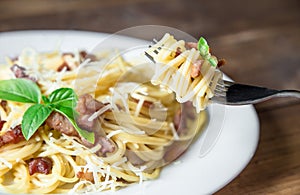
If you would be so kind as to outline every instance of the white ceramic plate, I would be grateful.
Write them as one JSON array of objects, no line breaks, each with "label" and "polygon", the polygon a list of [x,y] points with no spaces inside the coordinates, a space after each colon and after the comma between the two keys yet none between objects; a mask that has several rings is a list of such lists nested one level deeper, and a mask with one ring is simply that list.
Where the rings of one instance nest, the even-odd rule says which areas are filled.
[{"label": "white ceramic plate", "polygon": [[[210,194],[215,192],[223,187],[237,176],[243,170],[250,160],[255,152],[257,146],[259,135],[259,125],[258,118],[253,106],[242,106],[236,107],[215,105],[209,108],[214,111],[210,115],[211,121],[207,131],[211,130],[216,122],[221,123],[218,120],[218,111],[225,112],[225,117],[221,119],[222,125],[222,130],[216,143],[206,155],[200,155],[200,149],[202,146],[203,136],[199,138],[181,158],[176,162],[164,168],[158,180],[144,182],[140,185],[136,184],[116,192],[98,193],[101,194],[110,194],[131,195],[135,194],[152,195],[161,195],[170,194],[174,195],[189,194],[189,195]],[[17,32],[12,32],[0,33],[0,62],[4,62],[5,56],[16,57],[25,47],[31,47],[39,51],[51,51],[55,49],[72,52],[76,49],[85,49],[89,51],[94,49],[108,34],[100,33],[77,31],[21,31]],[[121,45],[125,47],[137,44],[149,44],[144,41],[127,37],[119,37],[111,42],[111,46],[117,45]]]}]

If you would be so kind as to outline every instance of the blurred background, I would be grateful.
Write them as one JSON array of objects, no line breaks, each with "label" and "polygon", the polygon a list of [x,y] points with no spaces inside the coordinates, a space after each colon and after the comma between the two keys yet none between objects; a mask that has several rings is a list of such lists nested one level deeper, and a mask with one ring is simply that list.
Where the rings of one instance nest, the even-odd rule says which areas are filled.
[{"label": "blurred background", "polygon": [[[111,0],[107,1],[93,0],[0,0],[0,31],[32,30],[37,29],[54,29],[81,30],[112,33],[131,27],[139,25],[165,25],[184,31],[197,38],[203,36],[207,38],[214,54],[220,58],[226,58],[227,64],[221,69],[230,77],[239,82],[265,86],[278,89],[300,89],[300,0],[246,0],[242,1],[234,0],[184,0]],[[261,124],[261,131],[260,142],[256,154],[245,170],[234,180],[216,194],[300,194],[300,124],[299,117],[300,105],[299,100],[292,98],[273,100],[255,105]],[[151,35],[146,34],[141,37],[151,41]]]}]

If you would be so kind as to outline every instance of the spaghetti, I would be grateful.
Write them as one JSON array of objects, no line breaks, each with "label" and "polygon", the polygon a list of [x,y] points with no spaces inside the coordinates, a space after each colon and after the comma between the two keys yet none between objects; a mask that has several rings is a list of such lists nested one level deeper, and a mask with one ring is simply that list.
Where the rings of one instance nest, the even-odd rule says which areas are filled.
[{"label": "spaghetti", "polygon": [[[7,59],[7,65],[1,66],[0,79],[8,79],[18,77],[23,77],[35,81],[41,89],[43,95],[47,96],[55,90],[64,87],[73,88],[78,96],[90,98],[103,104],[101,108],[89,113],[87,121],[97,121],[101,125],[96,127],[101,129],[102,133],[95,134],[101,142],[93,145],[84,143],[80,136],[68,135],[54,128],[46,122],[40,126],[37,132],[27,141],[22,139],[16,143],[3,141],[12,130],[18,130],[23,114],[30,104],[1,100],[0,111],[1,130],[0,136],[4,144],[0,148],[0,191],[10,193],[30,193],[34,194],[59,193],[77,193],[116,190],[131,184],[157,178],[162,167],[178,157],[188,146],[195,136],[205,124],[207,119],[205,111],[196,116],[187,102],[185,110],[181,109],[174,96],[170,91],[162,86],[154,86],[149,83],[143,84],[131,82],[118,82],[119,78],[136,65],[127,63],[120,55],[112,61],[109,53],[91,57],[98,58],[98,62],[89,62],[85,53],[80,52],[68,53],[53,52],[47,53],[39,53],[27,47],[16,60]],[[104,151],[106,144],[112,144],[113,150]],[[195,50],[188,53],[191,58],[196,58]],[[125,90],[133,85],[138,87],[131,91]],[[205,92],[209,94],[211,90],[206,86]],[[33,169],[31,164],[38,164]]]}]

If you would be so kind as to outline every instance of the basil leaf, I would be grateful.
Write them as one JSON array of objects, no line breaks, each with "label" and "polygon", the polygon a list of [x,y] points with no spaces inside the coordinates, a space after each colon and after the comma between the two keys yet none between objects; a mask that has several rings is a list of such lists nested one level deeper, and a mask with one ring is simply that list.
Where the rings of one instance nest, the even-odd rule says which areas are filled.
[{"label": "basil leaf", "polygon": [[69,120],[76,130],[80,135],[81,136],[91,143],[94,144],[95,140],[95,136],[93,132],[91,132],[81,129],[77,124],[75,120],[75,117],[78,113],[72,108],[71,107],[57,106],[54,110],[62,114],[69,119]]},{"label": "basil leaf", "polygon": [[48,98],[50,103],[55,105],[59,105],[65,107],[71,107],[71,108],[75,107],[77,99],[77,96],[73,89],[69,88],[59,88],[51,93]]},{"label": "basil leaf", "polygon": [[32,81],[28,79],[22,79],[18,78],[20,79],[2,80],[0,82],[0,99],[4,100],[8,100],[17,102],[28,103],[40,103],[41,97],[41,92],[38,86]]},{"label": "basil leaf", "polygon": [[216,67],[217,67],[218,61],[215,59],[211,57],[208,61],[210,62],[211,66]]},{"label": "basil leaf", "polygon": [[198,49],[200,53],[200,54],[204,59],[208,60],[211,66],[216,67],[218,63],[216,59],[212,58],[210,53],[209,52],[209,46],[206,40],[202,37],[201,37],[198,42]]},{"label": "basil leaf", "polygon": [[208,53],[209,55],[209,46],[206,40],[202,37],[201,37],[198,42],[198,50],[200,51],[200,55],[203,57],[207,56]]},{"label": "basil leaf", "polygon": [[40,104],[36,104],[27,109],[23,116],[22,122],[21,126],[23,135],[27,141],[28,140],[31,139],[30,138],[45,121],[49,116],[52,113],[53,109],[47,106]]}]

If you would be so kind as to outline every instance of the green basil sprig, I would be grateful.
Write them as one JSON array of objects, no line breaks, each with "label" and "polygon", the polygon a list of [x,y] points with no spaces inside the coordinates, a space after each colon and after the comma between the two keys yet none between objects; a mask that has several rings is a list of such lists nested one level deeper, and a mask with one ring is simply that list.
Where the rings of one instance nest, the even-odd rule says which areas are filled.
[{"label": "green basil sprig", "polygon": [[202,37],[201,37],[198,42],[198,49],[200,53],[200,54],[204,59],[208,60],[211,65],[211,66],[216,67],[218,62],[217,61],[216,59],[212,57],[209,51],[209,46],[206,40]]},{"label": "green basil sprig", "polygon": [[[81,136],[91,143],[94,143],[95,139],[94,133],[82,129],[76,124],[75,117],[78,113],[74,109],[76,105],[78,97],[72,88],[60,88],[52,92],[48,97],[42,96],[41,92],[39,88],[33,81],[26,79],[22,79],[18,78],[20,79],[2,80],[0,82],[0,99],[24,103],[32,103],[33,105],[28,108],[23,115],[21,127],[22,127],[22,133],[26,140],[29,140],[30,138],[38,129],[45,121],[53,111],[58,112],[67,117],[70,122]],[[42,105],[41,100],[44,100]]]}]

